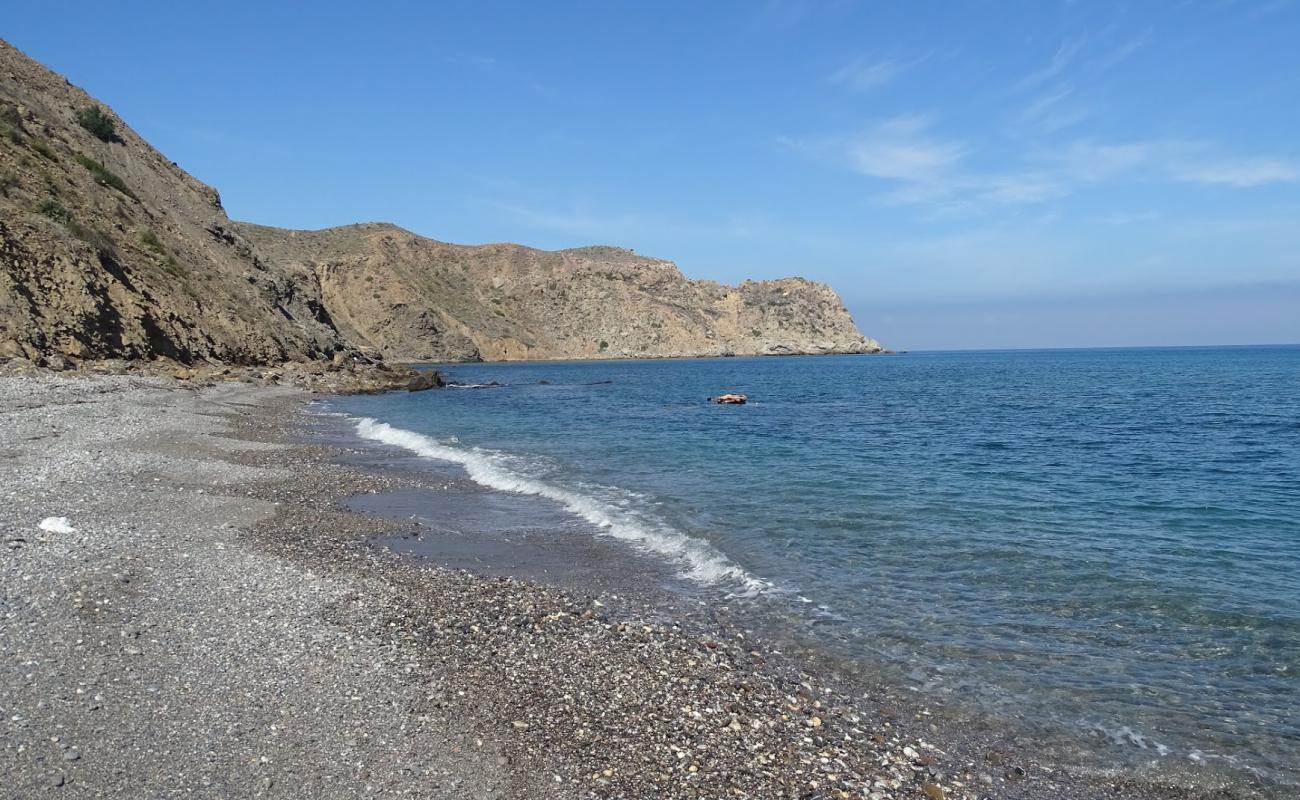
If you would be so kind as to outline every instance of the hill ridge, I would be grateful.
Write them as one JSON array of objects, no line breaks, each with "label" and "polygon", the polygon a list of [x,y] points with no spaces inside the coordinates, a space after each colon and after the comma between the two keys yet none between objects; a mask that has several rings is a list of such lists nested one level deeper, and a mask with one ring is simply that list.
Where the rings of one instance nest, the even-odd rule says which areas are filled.
[{"label": "hill ridge", "polygon": [[0,39],[0,358],[53,364],[98,359],[248,365],[348,361],[689,356],[756,353],[875,352],[880,346],[861,335],[831,288],[794,278],[744,283],[733,287],[684,277],[674,263],[605,244],[549,252],[514,243],[461,245],[439,242],[383,221],[365,222],[313,231],[289,231],[229,219],[216,189],[194,178],[158,151],[95,98]]}]

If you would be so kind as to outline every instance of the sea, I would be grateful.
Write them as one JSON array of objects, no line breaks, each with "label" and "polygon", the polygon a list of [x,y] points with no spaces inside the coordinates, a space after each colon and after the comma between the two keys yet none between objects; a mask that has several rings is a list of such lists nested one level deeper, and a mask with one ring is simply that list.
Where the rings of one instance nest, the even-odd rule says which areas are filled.
[{"label": "sea", "polygon": [[[452,385],[441,391],[335,398],[316,406],[377,461],[446,476],[477,489],[480,513],[448,512],[437,495],[405,497],[399,509],[429,525],[428,542],[496,538],[473,558],[485,569],[552,561],[671,584],[703,601],[745,609],[777,630],[907,692],[1035,731],[1105,765],[1166,765],[1184,773],[1229,774],[1279,787],[1300,787],[1300,346],[921,352],[886,355],[458,364],[440,367]],[[714,405],[707,398],[726,392],[745,393],[746,405]]]}]

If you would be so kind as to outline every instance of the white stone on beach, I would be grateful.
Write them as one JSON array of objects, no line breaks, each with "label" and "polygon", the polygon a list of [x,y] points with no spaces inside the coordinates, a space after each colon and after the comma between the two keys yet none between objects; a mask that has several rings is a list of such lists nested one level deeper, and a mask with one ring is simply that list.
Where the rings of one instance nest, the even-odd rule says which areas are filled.
[{"label": "white stone on beach", "polygon": [[38,526],[41,530],[51,533],[66,534],[75,532],[67,517],[47,517],[40,522]]}]

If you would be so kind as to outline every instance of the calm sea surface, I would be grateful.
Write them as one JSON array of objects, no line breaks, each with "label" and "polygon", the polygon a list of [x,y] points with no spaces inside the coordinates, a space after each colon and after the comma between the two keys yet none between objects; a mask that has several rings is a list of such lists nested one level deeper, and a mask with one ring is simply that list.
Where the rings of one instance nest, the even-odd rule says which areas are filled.
[{"label": "calm sea surface", "polygon": [[[779,609],[827,647],[903,684],[983,709],[1074,732],[1098,747],[1176,763],[1262,771],[1275,779],[1300,781],[1300,347],[910,353],[897,356],[459,365],[446,370],[459,383],[502,386],[333,400],[327,407],[355,418],[360,436],[461,470],[486,487],[547,499],[593,536],[613,537],[668,564],[686,581],[759,609]],[[752,402],[740,408],[708,405],[706,397],[725,391],[747,392]]]}]

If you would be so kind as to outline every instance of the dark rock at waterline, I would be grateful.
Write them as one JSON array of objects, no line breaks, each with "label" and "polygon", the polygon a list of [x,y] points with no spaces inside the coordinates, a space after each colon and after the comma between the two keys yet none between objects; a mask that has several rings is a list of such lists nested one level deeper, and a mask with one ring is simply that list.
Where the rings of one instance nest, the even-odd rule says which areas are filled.
[{"label": "dark rock at waterline", "polygon": [[436,371],[416,371],[407,382],[406,387],[408,391],[413,392],[422,391],[434,388],[438,388],[444,385],[440,374]]}]

